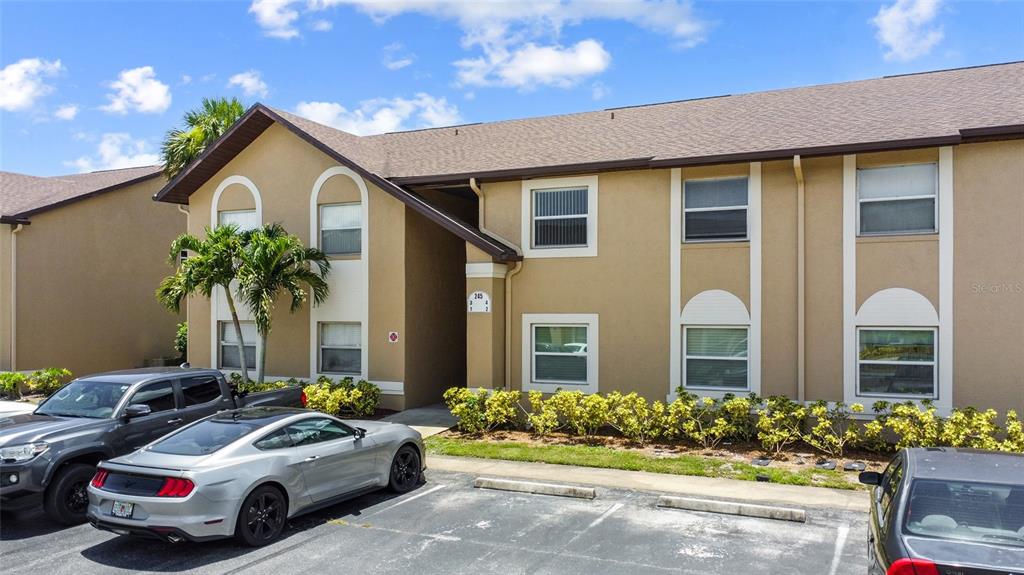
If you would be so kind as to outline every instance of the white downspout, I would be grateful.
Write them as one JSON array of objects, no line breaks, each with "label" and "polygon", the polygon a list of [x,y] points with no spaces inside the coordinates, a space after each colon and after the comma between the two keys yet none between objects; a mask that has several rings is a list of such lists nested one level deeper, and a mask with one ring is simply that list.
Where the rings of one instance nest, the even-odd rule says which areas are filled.
[{"label": "white downspout", "polygon": [[11,229],[11,344],[10,342],[11,371],[17,371],[17,267],[16,269],[17,238],[16,234],[22,230],[24,226],[20,223]]},{"label": "white downspout", "polygon": [[[511,269],[506,272],[504,286],[505,290],[504,313],[505,318],[504,327],[504,389],[511,390],[511,357],[513,293],[512,284],[512,278],[522,270],[522,261],[516,261]],[[470,189],[478,196],[478,228],[485,233],[514,248],[518,255],[522,254],[521,249],[514,243],[487,229],[485,219],[485,197],[474,176],[469,181]]]},{"label": "white downspout", "polygon": [[802,404],[806,398],[806,382],[805,378],[806,358],[805,344],[806,340],[806,328],[805,309],[806,305],[805,292],[805,184],[800,155],[793,155],[793,165],[797,186],[797,364],[797,401]]}]

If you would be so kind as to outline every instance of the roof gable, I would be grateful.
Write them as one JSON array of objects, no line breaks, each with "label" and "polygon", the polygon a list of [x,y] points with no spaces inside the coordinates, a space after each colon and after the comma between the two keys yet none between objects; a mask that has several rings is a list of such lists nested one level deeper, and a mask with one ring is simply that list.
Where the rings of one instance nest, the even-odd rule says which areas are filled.
[{"label": "roof gable", "polygon": [[8,172],[0,172],[0,217],[4,217],[4,223],[25,223],[33,215],[91,197],[120,189],[161,176],[161,166],[145,166],[141,167],[101,171],[52,177],[40,177]]}]

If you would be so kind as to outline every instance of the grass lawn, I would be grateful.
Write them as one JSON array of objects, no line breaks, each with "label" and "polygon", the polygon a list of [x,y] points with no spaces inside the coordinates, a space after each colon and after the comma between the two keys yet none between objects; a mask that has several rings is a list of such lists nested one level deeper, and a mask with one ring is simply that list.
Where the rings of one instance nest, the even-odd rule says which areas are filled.
[{"label": "grass lawn", "polygon": [[760,467],[745,463],[695,455],[680,455],[657,457],[633,450],[583,445],[541,445],[510,441],[493,441],[446,436],[432,436],[425,440],[429,454],[433,454],[581,466],[695,476],[726,478],[755,481],[757,475],[766,475],[773,483],[827,487],[843,489],[861,489],[860,484],[852,482],[843,472],[823,470],[812,467],[795,471],[770,467]]}]

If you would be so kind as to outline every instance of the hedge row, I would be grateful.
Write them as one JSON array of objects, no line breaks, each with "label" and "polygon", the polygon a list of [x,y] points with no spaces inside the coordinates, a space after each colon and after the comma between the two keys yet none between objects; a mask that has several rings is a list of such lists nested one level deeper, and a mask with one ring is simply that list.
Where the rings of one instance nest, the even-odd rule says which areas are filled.
[{"label": "hedge row", "polygon": [[30,373],[10,372],[0,372],[0,393],[16,399],[26,392],[45,395],[50,395],[58,389],[71,378],[72,374],[69,370],[62,368],[47,368]]},{"label": "hedge row", "polygon": [[875,418],[862,424],[855,420],[855,415],[865,412],[862,404],[828,403],[821,401],[805,406],[782,396],[767,397],[727,395],[721,399],[697,396],[677,389],[677,399],[667,404],[660,401],[649,402],[635,393],[585,394],[579,391],[559,391],[548,397],[537,391],[528,392],[527,399],[528,411],[523,404],[521,392],[455,387],[446,391],[444,398],[461,431],[474,434],[501,428],[527,430],[541,437],[557,430],[580,436],[592,436],[610,428],[625,437],[642,445],[654,440],[687,441],[705,448],[714,448],[725,442],[759,441],[766,454],[776,455],[800,442],[830,457],[841,457],[847,448],[856,447],[877,451],[886,451],[906,447],[935,446],[965,447],[1024,452],[1024,430],[1015,410],[1007,411],[1001,427],[996,410],[981,411],[971,407],[954,410],[948,417],[941,417],[931,402],[874,403]]},{"label": "hedge row", "polygon": [[302,386],[306,397],[306,407],[333,415],[363,417],[370,417],[376,412],[380,402],[380,391],[379,387],[365,380],[356,381],[349,376],[336,381],[326,376],[319,377],[315,383],[305,383],[295,378],[277,381],[260,383],[251,381],[246,385],[239,374],[233,372],[230,376],[231,383],[239,392],[254,393],[279,389],[294,386]]}]

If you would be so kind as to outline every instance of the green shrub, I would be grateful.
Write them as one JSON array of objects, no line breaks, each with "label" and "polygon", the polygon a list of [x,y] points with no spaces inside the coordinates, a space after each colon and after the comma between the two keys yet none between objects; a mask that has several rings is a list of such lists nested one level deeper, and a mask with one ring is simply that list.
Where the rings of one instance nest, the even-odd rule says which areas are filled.
[{"label": "green shrub", "polygon": [[885,422],[885,427],[893,432],[897,439],[895,447],[901,449],[908,447],[929,447],[941,445],[941,431],[943,422],[932,402],[928,400],[922,400],[920,406],[911,401],[893,404]]},{"label": "green shrub", "polygon": [[801,438],[803,426],[807,411],[806,408],[784,396],[772,396],[767,399],[764,408],[759,410],[757,419],[758,437],[766,453],[776,457],[788,446]]},{"label": "green shrub", "polygon": [[239,381],[237,384],[233,383],[238,392],[243,393],[256,393],[281,389],[288,387],[300,385],[299,381],[293,378],[288,380],[283,380],[263,383],[251,381],[247,384],[241,382],[239,377]]},{"label": "green shrub", "polygon": [[617,392],[610,392],[605,403],[607,412],[610,416],[610,424],[627,438],[644,446],[651,438],[662,436],[665,424],[666,411],[664,403],[657,401],[651,404],[634,392],[624,395]]},{"label": "green shrub", "polygon": [[663,425],[662,436],[666,439],[673,440],[690,438],[692,434],[692,420],[697,407],[697,396],[687,393],[677,393],[677,398],[667,406]]},{"label": "green shrub", "polygon": [[503,390],[493,390],[485,401],[485,420],[488,431],[500,427],[516,427],[519,420],[520,408],[519,404],[520,396],[519,391]]},{"label": "green shrub", "polygon": [[997,449],[1001,443],[995,438],[1001,429],[996,422],[998,415],[992,408],[981,412],[971,406],[961,409],[954,409],[948,418],[942,423],[940,435],[941,444],[953,447],[960,447],[984,449]]},{"label": "green shrub", "polygon": [[307,385],[304,389],[307,399],[307,407],[331,414],[336,415],[358,417],[371,417],[377,410],[380,400],[380,389],[375,385],[365,380],[355,382],[353,378],[347,377],[337,381],[322,375],[315,384]]},{"label": "green shrub", "polygon": [[317,383],[304,386],[303,391],[306,396],[306,407],[329,414],[338,414],[340,409],[342,394],[336,392],[332,385],[327,383]]},{"label": "green shrub", "polygon": [[721,402],[713,398],[705,397],[696,400],[692,418],[683,424],[689,439],[699,444],[706,449],[714,449],[725,439],[736,433],[735,427],[727,418],[722,415]]},{"label": "green shrub", "polygon": [[187,322],[180,322],[177,326],[174,342],[174,349],[178,352],[180,357],[187,359],[188,327]]},{"label": "green shrub", "polygon": [[63,384],[71,378],[72,372],[63,368],[51,368],[53,367],[35,371],[28,376],[27,385],[32,392],[48,396],[59,389]]},{"label": "green shrub", "polygon": [[864,409],[862,404],[854,403],[847,408],[846,404],[842,402],[836,402],[831,409],[825,401],[820,400],[811,405],[808,411],[811,416],[815,418],[815,424],[803,437],[804,441],[830,457],[842,457],[845,449],[849,445],[857,444],[860,438],[860,434],[856,423],[852,421],[851,413],[862,413]]},{"label": "green shrub", "polygon": [[577,435],[590,436],[596,434],[599,429],[609,423],[609,399],[599,394],[585,394],[579,390],[573,391],[559,390],[546,401],[548,403],[564,426]]},{"label": "green shrub", "polygon": [[1007,411],[1005,422],[1006,437],[999,445],[999,449],[1003,451],[1024,453],[1024,426],[1018,418],[1017,412],[1011,409]]},{"label": "green shrub", "polygon": [[28,389],[28,378],[25,374],[17,372],[0,372],[0,392],[12,398],[20,398],[22,391]]},{"label": "green shrub", "polygon": [[457,426],[459,430],[465,433],[477,434],[483,432],[487,427],[486,412],[487,390],[481,388],[475,391],[465,387],[454,387],[449,389],[444,393],[443,398],[448,408],[457,421]]},{"label": "green shrub", "polygon": [[731,394],[726,394],[720,403],[720,415],[725,421],[728,428],[723,439],[734,441],[751,441],[757,434],[756,421],[751,412],[762,402],[756,395],[752,393],[745,397],[736,397]]},{"label": "green shrub", "polygon": [[527,395],[531,410],[527,417],[528,424],[535,434],[542,437],[547,435],[558,428],[559,424],[557,411],[551,402],[544,400],[542,391],[533,390]]}]

